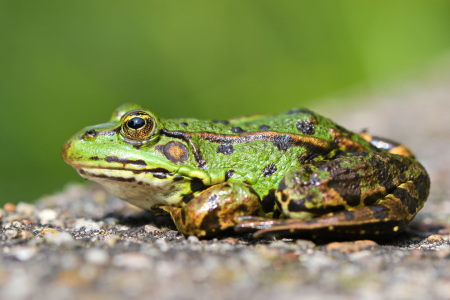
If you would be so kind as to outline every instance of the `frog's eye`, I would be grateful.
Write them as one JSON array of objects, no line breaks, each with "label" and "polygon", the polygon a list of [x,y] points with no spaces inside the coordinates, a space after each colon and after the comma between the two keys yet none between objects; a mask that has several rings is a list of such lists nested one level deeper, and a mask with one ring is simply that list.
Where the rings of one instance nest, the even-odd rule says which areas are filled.
[{"label": "frog's eye", "polygon": [[156,128],[156,124],[154,118],[145,112],[141,111],[134,111],[123,117],[123,119],[120,133],[124,137],[131,140],[138,140],[140,141],[148,139],[154,134]]}]

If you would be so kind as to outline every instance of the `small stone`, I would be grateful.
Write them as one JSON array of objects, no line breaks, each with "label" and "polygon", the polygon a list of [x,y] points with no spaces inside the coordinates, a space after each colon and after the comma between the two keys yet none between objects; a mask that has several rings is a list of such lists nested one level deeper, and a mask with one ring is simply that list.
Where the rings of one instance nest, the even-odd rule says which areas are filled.
[{"label": "small stone", "polygon": [[151,266],[151,262],[150,258],[145,255],[141,253],[135,252],[128,252],[130,253],[126,253],[115,255],[112,260],[112,264],[117,267],[120,267],[132,269],[145,269],[150,267]]},{"label": "small stone", "polygon": [[74,228],[79,230],[83,228],[85,232],[94,231],[99,231],[101,228],[101,226],[97,223],[95,221],[89,220],[80,219],[76,220]]},{"label": "small stone", "polygon": [[109,247],[114,247],[117,243],[117,242],[121,240],[121,239],[120,235],[119,235],[115,234],[117,235],[112,235],[108,238],[107,236],[105,239],[105,244]]},{"label": "small stone", "polygon": [[29,216],[33,214],[35,210],[35,205],[27,203],[21,202],[19,202],[16,209],[16,212],[20,214],[25,216]]},{"label": "small stone", "polygon": [[26,227],[31,227],[36,226],[40,223],[27,219],[23,219],[22,221],[21,219],[21,223]]},{"label": "small stone", "polygon": [[145,225],[144,230],[148,233],[154,233],[162,231],[157,227],[152,225]]},{"label": "small stone", "polygon": [[199,241],[198,237],[194,236],[189,236],[187,239],[187,240],[189,243],[198,244],[199,242]]},{"label": "small stone", "polygon": [[67,245],[71,245],[75,244],[75,240],[72,236],[72,235],[66,232],[61,232],[55,231],[57,232],[50,232],[44,235],[44,238],[47,243],[52,244],[58,246]]},{"label": "small stone", "polygon": [[432,235],[427,238],[427,241],[430,243],[443,243],[443,239],[440,235],[436,234],[434,235]]},{"label": "small stone", "polygon": [[13,229],[8,229],[4,231],[4,235],[8,238],[6,239],[13,239],[18,237],[19,235],[17,230]]},{"label": "small stone", "polygon": [[6,203],[5,203],[3,208],[6,212],[10,213],[14,213],[16,210],[16,205],[12,203],[8,203],[10,202]]},{"label": "small stone", "polygon": [[157,240],[156,239],[155,244],[159,247],[160,251],[164,252],[168,251],[169,247],[167,243],[164,239],[161,238]]},{"label": "small stone", "polygon": [[41,224],[47,224],[51,221],[55,220],[57,217],[57,212],[51,209],[43,209],[42,211],[38,212],[38,216]]},{"label": "small stone", "polygon": [[37,248],[31,247],[19,247],[21,248],[16,248],[11,250],[10,254],[20,261],[26,261],[30,259],[35,256],[37,252]]},{"label": "small stone", "polygon": [[378,245],[376,242],[369,240],[358,240],[360,241],[344,242],[332,242],[325,246],[325,251],[330,252],[334,251],[338,251],[344,253],[350,253],[359,252],[365,250],[371,250],[375,249]]},{"label": "small stone", "polygon": [[34,237],[34,236],[31,232],[24,230],[22,230],[20,234],[22,240],[23,239],[30,239]]},{"label": "small stone", "polygon": [[109,255],[108,255],[107,251],[100,249],[95,248],[91,248],[86,251],[84,256],[86,261],[89,263],[99,265],[103,265],[107,263],[109,259]]}]

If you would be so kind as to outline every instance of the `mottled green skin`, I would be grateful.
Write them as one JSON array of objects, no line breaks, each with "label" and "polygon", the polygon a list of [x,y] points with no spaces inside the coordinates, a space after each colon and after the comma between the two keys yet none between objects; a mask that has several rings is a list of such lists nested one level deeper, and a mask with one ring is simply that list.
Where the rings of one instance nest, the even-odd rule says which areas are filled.
[{"label": "mottled green skin", "polygon": [[[371,224],[390,224],[371,234],[385,233],[385,227],[394,232],[408,224],[422,206],[428,194],[429,184],[428,176],[422,166],[412,158],[393,154],[377,148],[360,136],[345,129],[328,119],[307,110],[294,110],[287,113],[269,116],[253,115],[220,122],[191,119],[160,119],[152,112],[135,105],[124,105],[115,112],[109,123],[86,128],[70,139],[63,148],[62,153],[64,160],[75,168],[83,177],[100,182],[115,195],[145,209],[159,208],[171,214],[179,230],[185,234],[204,236],[217,234],[238,224],[237,229],[244,230],[264,229],[274,233],[313,233],[343,227],[341,234],[347,234],[349,228],[357,232],[354,236],[364,236],[366,224],[360,219],[365,219]],[[140,138],[128,136],[129,120],[143,115],[150,121],[151,135]],[[333,223],[334,211],[353,212],[343,220]],[[306,220],[317,220],[323,217],[328,218],[320,228]],[[294,219],[287,227],[282,219],[267,221],[270,217]],[[381,205],[389,213],[377,214],[377,205]],[[397,200],[402,203],[394,209],[386,208]],[[257,215],[267,218],[262,220],[248,217]],[[399,196],[404,189],[408,196]],[[366,212],[368,207],[373,213]]]}]

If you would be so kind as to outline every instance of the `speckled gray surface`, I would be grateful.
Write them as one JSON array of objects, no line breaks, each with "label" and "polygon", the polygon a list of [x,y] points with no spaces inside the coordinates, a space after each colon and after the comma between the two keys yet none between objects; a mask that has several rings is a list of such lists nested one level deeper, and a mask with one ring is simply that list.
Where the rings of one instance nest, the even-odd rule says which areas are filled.
[{"label": "speckled gray surface", "polygon": [[371,133],[396,139],[410,146],[430,172],[432,187],[430,198],[409,230],[388,243],[378,244],[371,241],[344,242],[319,245],[303,240],[254,240],[246,236],[200,241],[192,236],[186,239],[177,232],[166,218],[153,216],[110,196],[96,185],[69,185],[62,193],[41,199],[35,204],[6,205],[1,211],[0,299],[121,299],[125,297],[143,299],[295,299],[299,298],[320,299],[450,299],[450,157],[448,149],[450,138],[450,122],[447,116],[450,110],[450,76],[439,75],[412,85],[407,85],[373,97],[374,101],[340,111],[327,105],[317,110],[353,130],[367,128]]}]

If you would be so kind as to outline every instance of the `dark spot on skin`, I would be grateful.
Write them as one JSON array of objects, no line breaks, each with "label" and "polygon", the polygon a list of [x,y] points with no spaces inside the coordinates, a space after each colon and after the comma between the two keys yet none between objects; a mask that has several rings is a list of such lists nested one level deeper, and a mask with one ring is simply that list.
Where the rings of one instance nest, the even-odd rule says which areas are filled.
[{"label": "dark spot on skin", "polygon": [[118,157],[114,156],[108,156],[105,158],[106,162],[112,163],[110,162],[118,162],[120,161]]},{"label": "dark spot on skin", "polygon": [[287,186],[285,182],[285,179],[283,178],[280,183],[277,190],[279,192],[281,192],[287,188]]},{"label": "dark spot on skin", "polygon": [[288,198],[287,194],[283,193],[281,197],[281,201],[284,202],[285,202],[289,199]]},{"label": "dark spot on skin", "polygon": [[308,154],[306,153],[298,157],[298,160],[300,164],[306,164],[310,162],[310,158]]},{"label": "dark spot on skin", "polygon": [[237,209],[239,211],[245,214],[246,213],[248,212],[248,209],[246,205],[244,204],[242,204],[238,206]]},{"label": "dark spot on skin", "polygon": [[335,160],[320,166],[319,169],[330,173],[329,176],[328,187],[333,189],[346,201],[348,205],[354,207],[360,204],[361,200],[361,183],[362,175],[355,170],[350,167],[348,168],[341,166],[341,162]]},{"label": "dark spot on skin", "polygon": [[229,144],[220,144],[217,148],[217,153],[221,153],[227,155],[229,155],[233,153],[234,151],[233,145]]},{"label": "dark spot on skin", "polygon": [[280,217],[281,215],[281,211],[279,210],[275,210],[272,217],[275,219]]},{"label": "dark spot on skin", "polygon": [[262,202],[261,201],[263,211],[266,213],[274,211],[275,201],[276,197],[275,196],[275,189],[273,189],[269,191],[269,193],[265,196],[263,197]]},{"label": "dark spot on skin", "polygon": [[286,151],[288,149],[292,146],[293,146],[293,140],[291,136],[289,135],[277,135],[273,140],[273,145],[278,148],[278,150],[282,151]]},{"label": "dark spot on skin", "polygon": [[121,160],[121,163],[128,164],[132,164],[142,166],[147,166],[146,162],[142,160]]},{"label": "dark spot on skin", "polygon": [[209,211],[205,216],[200,225],[200,229],[201,229],[207,232],[214,232],[220,224],[220,221],[218,216],[216,212],[214,211]]},{"label": "dark spot on skin", "polygon": [[231,130],[232,132],[237,133],[244,133],[248,131],[246,130],[245,130],[240,127],[232,127]]},{"label": "dark spot on skin", "polygon": [[188,159],[189,155],[188,151],[185,145],[181,143],[172,141],[172,142],[167,143],[163,148],[163,153],[167,159],[174,163],[182,163],[186,161]]},{"label": "dark spot on skin", "polygon": [[195,197],[194,194],[189,194],[185,196],[182,198],[183,203],[184,202],[185,203],[189,203],[190,201],[191,200]]},{"label": "dark spot on skin", "polygon": [[167,174],[161,173],[155,173],[152,175],[156,178],[162,179],[166,179],[167,178]]},{"label": "dark spot on skin", "polygon": [[386,207],[382,205],[374,205],[369,207],[372,211],[374,217],[377,219],[382,221],[388,217],[388,214],[389,208]]},{"label": "dark spot on skin", "polygon": [[181,122],[180,125],[184,127],[188,126],[188,123],[184,122]]},{"label": "dark spot on skin", "polygon": [[305,109],[293,109],[291,110],[290,110],[286,113],[289,115],[302,113],[311,114],[313,113],[309,110]]},{"label": "dark spot on skin", "polygon": [[428,196],[430,185],[430,180],[427,174],[423,172],[421,172],[421,173],[415,181],[416,187],[418,192],[418,196],[420,201],[425,201]]},{"label": "dark spot on skin", "polygon": [[297,129],[304,134],[309,135],[313,135],[315,132],[315,126],[310,121],[306,121],[304,120],[297,123],[296,126]]},{"label": "dark spot on skin", "polygon": [[186,214],[184,209],[181,209],[181,215],[182,223],[185,224],[186,222]]},{"label": "dark spot on skin", "polygon": [[184,177],[182,176],[176,176],[177,177],[173,178],[173,181],[179,181],[184,179]]},{"label": "dark spot on skin", "polygon": [[414,214],[415,214],[419,204],[419,200],[411,195],[406,189],[401,188],[397,188],[394,192],[394,194],[393,194],[396,198],[400,199],[402,203],[406,206],[407,206],[409,214],[413,215]]},{"label": "dark spot on skin", "polygon": [[225,173],[225,181],[226,181],[234,175],[235,171],[230,169],[231,170],[227,170]]},{"label": "dark spot on skin", "polygon": [[99,157],[95,156],[88,158],[91,160],[98,161],[99,159]]},{"label": "dark spot on skin", "polygon": [[206,187],[200,179],[196,178],[195,178],[191,180],[191,185],[190,183],[191,191],[193,191],[193,192],[205,189]]},{"label": "dark spot on skin", "polygon": [[302,168],[304,173],[309,174],[313,174],[313,172],[309,166],[306,166]]},{"label": "dark spot on skin", "polygon": [[212,120],[213,123],[218,123],[226,125],[229,125],[229,121],[225,120]]},{"label": "dark spot on skin", "polygon": [[305,200],[303,199],[291,199],[291,200],[288,205],[288,210],[292,212],[298,212],[307,210],[305,206]]},{"label": "dark spot on skin", "polygon": [[266,177],[273,175],[277,170],[277,167],[276,166],[272,161],[269,165],[264,168],[263,172],[263,176]]},{"label": "dark spot on skin", "polygon": [[147,170],[148,171],[154,173],[170,173],[169,171],[163,168],[155,168]]},{"label": "dark spot on skin", "polygon": [[259,129],[262,130],[269,130],[270,128],[270,126],[266,125],[263,125],[259,126]]},{"label": "dark spot on skin", "polygon": [[131,164],[141,166],[147,166],[146,162],[142,160],[138,160],[120,159],[115,156],[107,156],[105,159],[106,162],[110,163],[117,162],[125,165],[126,164]]}]

